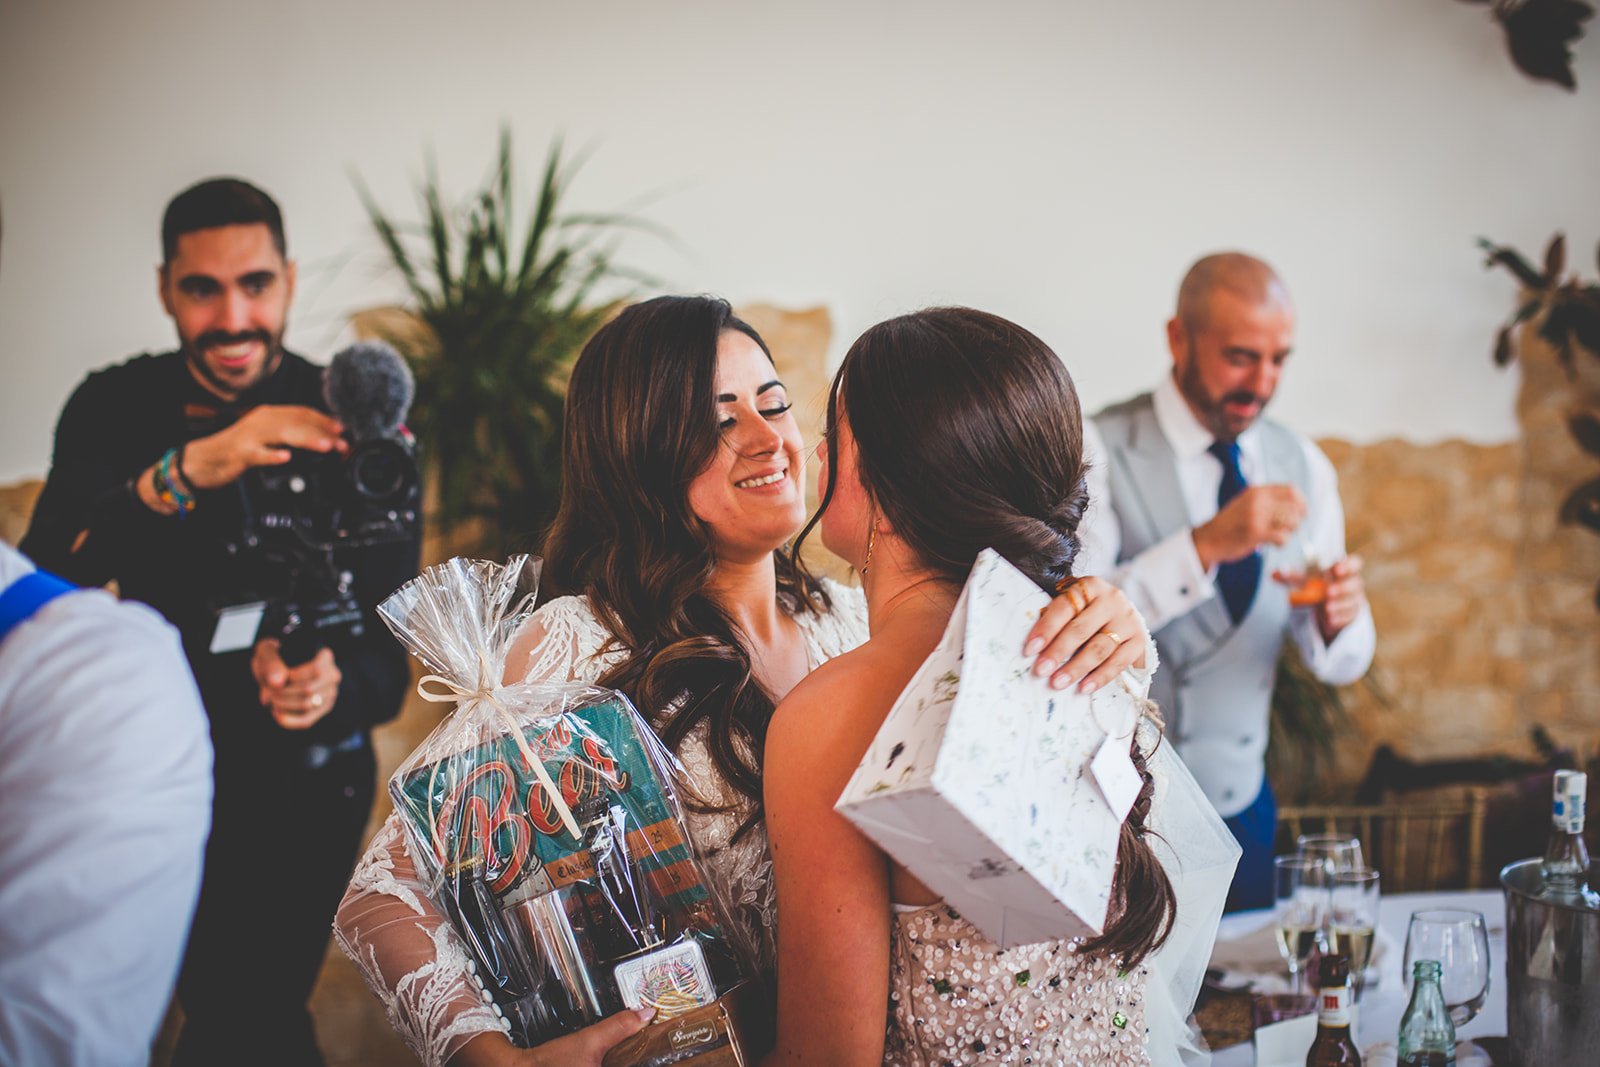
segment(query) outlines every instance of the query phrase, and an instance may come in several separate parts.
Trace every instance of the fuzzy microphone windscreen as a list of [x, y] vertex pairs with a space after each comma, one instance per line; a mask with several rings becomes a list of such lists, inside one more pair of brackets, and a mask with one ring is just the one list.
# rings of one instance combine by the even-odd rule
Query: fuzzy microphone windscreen
[[363, 341], [350, 346], [335, 355], [326, 369], [324, 377], [324, 396], [332, 412], [344, 425], [351, 438], [356, 441], [395, 436], [406, 416], [414, 396], [414, 379], [403, 358], [389, 345], [379, 342]]

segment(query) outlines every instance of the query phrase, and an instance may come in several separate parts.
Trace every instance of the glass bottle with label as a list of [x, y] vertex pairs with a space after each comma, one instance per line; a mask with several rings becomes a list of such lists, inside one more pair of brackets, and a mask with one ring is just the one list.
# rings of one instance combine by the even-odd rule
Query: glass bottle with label
[[1320, 962], [1318, 988], [1318, 1030], [1306, 1059], [1306, 1067], [1360, 1067], [1362, 1061], [1352, 1035], [1351, 1020], [1352, 991], [1349, 984], [1348, 963], [1344, 956], [1324, 955]]
[[1575, 904], [1583, 903], [1586, 895], [1590, 858], [1583, 838], [1586, 810], [1587, 775], [1582, 772], [1564, 770], [1555, 772], [1553, 793], [1552, 826], [1543, 861], [1544, 888], [1540, 895], [1548, 899]]
[[1422, 959], [1413, 963], [1414, 984], [1411, 998], [1401, 1021], [1398, 1042], [1398, 1067], [1455, 1067], [1455, 1028], [1444, 999], [1441, 983], [1441, 965], [1439, 961]]

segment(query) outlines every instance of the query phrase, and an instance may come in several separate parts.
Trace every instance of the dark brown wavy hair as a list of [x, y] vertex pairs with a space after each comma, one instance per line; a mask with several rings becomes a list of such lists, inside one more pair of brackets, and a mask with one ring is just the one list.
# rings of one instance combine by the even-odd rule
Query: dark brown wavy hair
[[[703, 591], [718, 562], [709, 530], [689, 508], [688, 487], [722, 448], [715, 399], [718, 342], [728, 329], [747, 335], [772, 357], [763, 340], [719, 298], [661, 297], [627, 308], [594, 335], [575, 362], [569, 382], [564, 421], [562, 499], [545, 544], [544, 582], [549, 595], [585, 593], [596, 615], [628, 657], [597, 682], [623, 691], [673, 751], [701, 721], [709, 723], [709, 751], [719, 773], [752, 808], [736, 838], [762, 818], [761, 758], [775, 702], [755, 678], [750, 654], [734, 621]], [[776, 552], [777, 593], [787, 611], [816, 613], [831, 607], [822, 587], [783, 548]]]
[[[850, 348], [833, 382], [827, 412], [829, 469], [837, 472], [837, 427], [842, 416], [856, 442], [859, 478], [873, 506], [930, 570], [952, 583], [964, 583], [981, 549], [992, 547], [1047, 592], [1069, 574], [1078, 548], [1076, 533], [1087, 503], [1080, 405], [1070, 376], [1054, 352], [1034, 334], [998, 316], [966, 308], [934, 308], [892, 319], [869, 329]], [[1132, 968], [1164, 940], [1176, 913], [1175, 892], [1144, 835], [1154, 785], [1136, 741], [1130, 751], [1145, 784], [1121, 831], [1111, 913], [1104, 934], [1084, 944], [1085, 951], [1114, 954]], [[816, 526], [834, 491], [827, 485], [819, 512], [801, 533], [801, 541]]]

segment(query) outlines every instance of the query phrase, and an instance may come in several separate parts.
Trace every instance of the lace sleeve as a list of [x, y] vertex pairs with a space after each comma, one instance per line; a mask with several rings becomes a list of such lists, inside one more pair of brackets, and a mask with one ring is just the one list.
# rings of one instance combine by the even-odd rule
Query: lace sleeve
[[528, 621], [513, 642], [507, 655], [506, 680], [563, 682], [568, 681], [592, 682], [626, 654], [613, 645], [610, 634], [596, 618], [584, 597], [562, 597], [545, 604]]
[[481, 1033], [509, 1029], [496, 1007], [489, 1003], [466, 948], [445, 917], [432, 902], [412, 862], [397, 813], [390, 815], [356, 868], [335, 919], [334, 936], [384, 1006], [387, 1019], [426, 1067], [442, 1067], [462, 1046]]
[[[398, 815], [391, 814], [358, 864], [335, 917], [334, 936], [384, 1006], [388, 1020], [426, 1067], [440, 1067], [480, 1033], [508, 1031], [508, 1026], [483, 989], [467, 947], [431, 898], [413, 863]], [[609, 634], [601, 627], [582, 598], [566, 597], [549, 602], [532, 616], [514, 643], [507, 664], [525, 665], [521, 676], [530, 680], [592, 681], [623, 653], [609, 649]]]

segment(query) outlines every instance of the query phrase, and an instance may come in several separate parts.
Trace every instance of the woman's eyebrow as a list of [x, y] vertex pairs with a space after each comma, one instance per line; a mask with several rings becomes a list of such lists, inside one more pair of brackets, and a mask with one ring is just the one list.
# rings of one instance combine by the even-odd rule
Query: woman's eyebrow
[[[766, 392], [774, 388], [782, 388], [784, 384], [780, 381], [775, 379], [767, 382], [757, 388], [755, 395], [759, 397]], [[716, 396], [716, 401], [720, 403], [732, 403], [737, 401], [738, 397], [730, 393], [723, 393]]]

